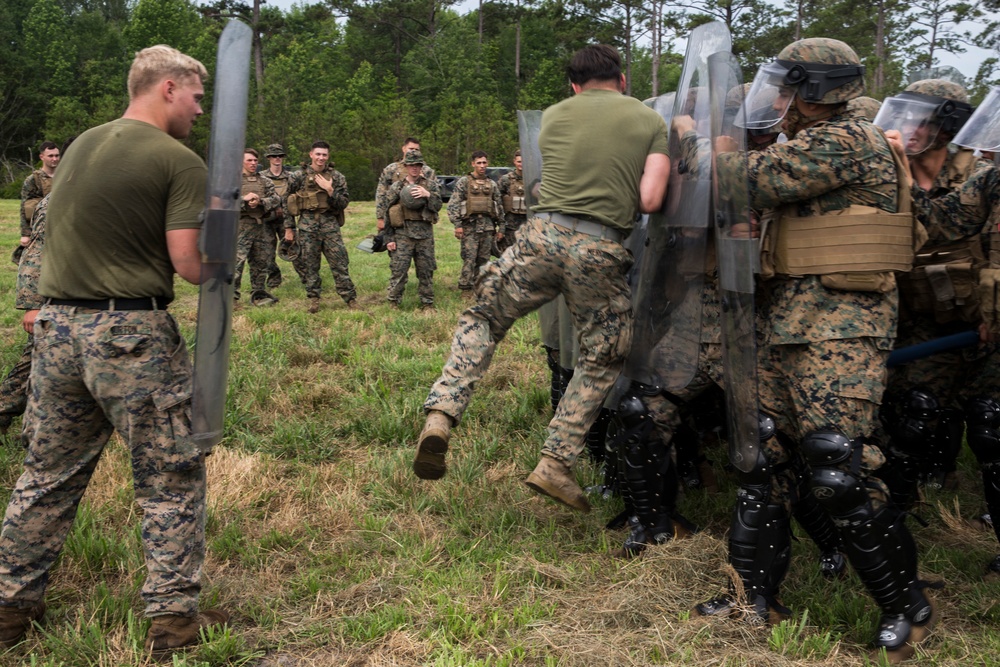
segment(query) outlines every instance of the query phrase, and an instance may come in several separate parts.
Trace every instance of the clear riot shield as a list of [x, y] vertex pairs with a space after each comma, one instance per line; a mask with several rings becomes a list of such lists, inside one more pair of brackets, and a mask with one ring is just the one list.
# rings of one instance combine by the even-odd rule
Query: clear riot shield
[[994, 86], [959, 132], [953, 141], [956, 145], [988, 152], [1000, 152], [1000, 86]]
[[711, 133], [714, 157], [719, 158], [720, 137], [730, 138], [724, 162], [713, 158], [714, 171], [712, 194], [714, 214], [722, 350], [729, 439], [730, 460], [737, 469], [748, 473], [757, 461], [757, 449], [760, 445], [754, 293], [754, 274], [759, 262], [759, 240], [749, 237], [752, 216], [746, 179], [740, 181], [729, 176], [719, 179], [718, 168], [746, 174], [746, 130], [735, 125], [733, 115], [724, 113], [726, 95], [743, 94], [739, 61], [730, 53], [717, 53], [709, 57], [709, 72], [711, 107]]
[[[680, 138], [670, 129], [671, 172], [664, 207], [648, 217], [645, 249], [633, 293], [634, 326], [632, 347], [623, 373], [635, 382], [676, 391], [688, 385], [696, 372], [701, 335], [702, 292], [706, 267], [706, 242], [711, 211], [711, 152], [706, 140], [698, 141], [698, 149], [685, 154], [681, 149]], [[680, 81], [668, 116], [664, 116], [669, 129], [673, 116], [687, 115], [693, 117], [701, 137], [707, 137], [710, 116], [708, 88], [708, 55], [731, 50], [731, 36], [724, 23], [714, 22], [697, 27], [690, 35]], [[666, 110], [654, 102], [654, 109]]]
[[542, 172], [542, 159], [539, 146], [539, 136], [541, 128], [542, 110], [517, 110], [519, 137], [519, 146], [522, 158], [522, 169], [525, 186], [525, 196], [528, 219], [532, 216], [533, 208], [537, 204]]
[[207, 452], [222, 439], [225, 410], [234, 287], [233, 283], [239, 216], [242, 166], [249, 88], [249, 72], [252, 32], [246, 24], [233, 20], [228, 23], [220, 36], [216, 68], [209, 156], [206, 210], [200, 240], [202, 263], [194, 367], [192, 406], [192, 437], [202, 451]]
[[[537, 203], [542, 171], [542, 160], [538, 141], [541, 127], [542, 110], [518, 110], [519, 147], [521, 151], [523, 176], [525, 184], [525, 196], [528, 219], [531, 218], [534, 207]], [[562, 299], [558, 298], [542, 306], [538, 309], [543, 347], [559, 351], [562, 356], [560, 307], [559, 303]], [[567, 354], [572, 355], [572, 351], [568, 349]], [[562, 311], [568, 312], [564, 305]], [[571, 364], [568, 368], [574, 368]]]

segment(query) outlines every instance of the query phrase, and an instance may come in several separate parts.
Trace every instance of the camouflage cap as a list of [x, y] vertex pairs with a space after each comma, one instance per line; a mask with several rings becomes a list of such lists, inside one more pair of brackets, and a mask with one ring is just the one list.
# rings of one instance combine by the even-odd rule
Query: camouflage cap
[[907, 92], [914, 92], [923, 95], [951, 100], [956, 102], [969, 103], [967, 91], [960, 85], [951, 81], [943, 79], [927, 79], [912, 83], [904, 90]]
[[406, 151], [403, 161], [404, 165], [424, 164], [424, 160], [421, 151], [417, 149]]
[[862, 96], [850, 100], [847, 104], [847, 112], [850, 116], [866, 120], [872, 122], [878, 114], [881, 104], [878, 100], [866, 96]]
[[264, 155], [266, 158], [273, 157], [284, 157], [286, 153], [282, 145], [277, 143], [267, 145]]
[[800, 98], [808, 102], [823, 104], [841, 104], [864, 94], [864, 67], [855, 51], [844, 42], [830, 38], [809, 38], [794, 42], [782, 49], [777, 58], [776, 64], [787, 68], [783, 81], [784, 85], [795, 87]]

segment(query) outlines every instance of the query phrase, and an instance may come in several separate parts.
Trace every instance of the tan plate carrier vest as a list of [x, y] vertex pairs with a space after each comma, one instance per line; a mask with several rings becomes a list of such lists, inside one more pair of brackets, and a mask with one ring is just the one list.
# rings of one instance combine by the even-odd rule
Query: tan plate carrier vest
[[[804, 217], [792, 216], [781, 210], [777, 221], [766, 229], [761, 244], [761, 278], [779, 275], [793, 276], [820, 275], [822, 284], [827, 288], [840, 290], [890, 292], [896, 284], [894, 273], [911, 271], [915, 252], [927, 239], [926, 230], [913, 216], [909, 179], [900, 178], [898, 190], [898, 213], [889, 213], [873, 207], [852, 205], [845, 209]], [[898, 175], [906, 174], [897, 156], [892, 152]]]
[[492, 195], [493, 182], [489, 178], [477, 179], [470, 175], [468, 178], [465, 206], [465, 215], [485, 214], [490, 215], [494, 214]]
[[[243, 175], [243, 188], [241, 197], [251, 193], [257, 194], [261, 201], [265, 198], [265, 194], [263, 182], [259, 176], [249, 176]], [[262, 201], [256, 208], [247, 207], [246, 210], [241, 212], [241, 219], [245, 219], [252, 218], [254, 222], [260, 223], [265, 215]]]
[[523, 179], [513, 178], [510, 179], [509, 194], [502, 196], [504, 211], [514, 214], [523, 215], [527, 213], [525, 197], [525, 191]]

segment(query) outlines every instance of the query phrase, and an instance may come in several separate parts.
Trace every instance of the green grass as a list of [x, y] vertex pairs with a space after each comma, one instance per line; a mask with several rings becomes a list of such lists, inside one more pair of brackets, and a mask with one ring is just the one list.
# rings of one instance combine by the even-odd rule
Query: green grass
[[[594, 499], [595, 511], [583, 516], [532, 494], [521, 482], [536, 462], [549, 417], [547, 374], [535, 317], [525, 318], [507, 335], [453, 440], [447, 477], [437, 483], [418, 480], [410, 470], [414, 442], [422, 423], [422, 404], [446, 357], [461, 302], [457, 289], [459, 250], [447, 221], [437, 227], [436, 312], [420, 312], [413, 273], [400, 312], [387, 308], [388, 257], [354, 249], [375, 224], [371, 202], [352, 204], [344, 230], [362, 311], [348, 311], [333, 291], [332, 275], [325, 272], [323, 310], [309, 316], [303, 289], [290, 265], [280, 262], [286, 278], [273, 308], [236, 310], [225, 440], [209, 460], [208, 556], [204, 573], [203, 607], [223, 606], [233, 613], [232, 627], [206, 636], [207, 644], [174, 657], [173, 665], [422, 665], [491, 666], [548, 665], [874, 665], [867, 651], [879, 613], [855, 576], [829, 583], [818, 574], [816, 548], [804, 538], [792, 545], [795, 556], [782, 596], [795, 615], [776, 629], [690, 618], [692, 605], [725, 590], [725, 534], [734, 487], [722, 470], [725, 451], [710, 451], [724, 487], [720, 495], [688, 492], [681, 507], [703, 530], [691, 539], [650, 550], [641, 561], [618, 561], [608, 555], [625, 537], [603, 527], [620, 509], [620, 500]], [[114, 438], [105, 453], [48, 588], [46, 621], [26, 642], [0, 656], [0, 665], [146, 665], [141, 596], [144, 568], [127, 454]], [[921, 665], [1000, 665], [1000, 583], [982, 580], [983, 565], [999, 551], [993, 535], [946, 527], [954, 496], [935, 493], [923, 513], [930, 526], [909, 522], [920, 546], [922, 575], [947, 584], [936, 596], [943, 622], [919, 655]], [[25, 341], [17, 310], [0, 308], [0, 362], [10, 367]], [[971, 454], [963, 453], [959, 515], [981, 512], [980, 487]], [[0, 446], [0, 501], [18, 477], [24, 450], [10, 435]], [[178, 283], [178, 299], [172, 310], [192, 343], [197, 290]], [[16, 243], [16, 202], [0, 201], [0, 251]], [[0, 262], [0, 291], [12, 295], [15, 267]], [[600, 471], [584, 460], [578, 468], [582, 484], [598, 483]]]

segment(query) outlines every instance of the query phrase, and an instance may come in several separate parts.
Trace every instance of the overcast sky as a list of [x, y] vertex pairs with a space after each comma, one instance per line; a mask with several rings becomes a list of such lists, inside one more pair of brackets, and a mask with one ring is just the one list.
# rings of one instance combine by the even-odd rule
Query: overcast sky
[[[956, 68], [971, 81], [975, 76], [981, 63], [987, 58], [996, 55], [992, 51], [970, 46], [965, 54], [957, 55], [942, 52], [939, 56], [939, 64], [951, 66]], [[465, 13], [478, 7], [478, 0], [462, 0], [454, 6], [461, 13]], [[268, 4], [287, 10], [291, 8], [293, 4], [304, 4], [299, 0], [267, 0]], [[674, 48], [683, 54], [684, 45], [679, 43]]]

